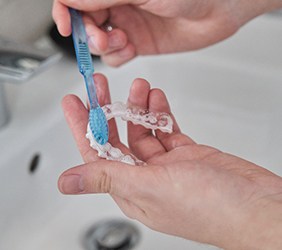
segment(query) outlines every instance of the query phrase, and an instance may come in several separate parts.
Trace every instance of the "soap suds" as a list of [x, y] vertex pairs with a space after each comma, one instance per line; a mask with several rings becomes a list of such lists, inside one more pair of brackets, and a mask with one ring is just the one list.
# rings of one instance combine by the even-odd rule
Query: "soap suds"
[[[121, 117], [122, 120], [126, 121], [130, 121], [136, 125], [141, 125], [146, 128], [154, 130], [158, 129], [163, 132], [170, 133], [172, 132], [173, 121], [169, 114], [162, 112], [153, 112], [135, 107], [127, 107], [124, 103], [120, 102], [115, 103], [106, 105], [101, 108], [105, 114], [107, 121], [115, 117]], [[108, 141], [105, 145], [101, 145], [95, 140], [88, 123], [86, 138], [88, 138], [90, 142], [90, 146], [98, 152], [98, 156], [105, 159], [110, 160], [123, 162], [131, 165], [135, 165], [139, 166], [146, 164], [144, 162], [138, 159], [132, 154], [128, 155], [123, 154], [120, 149], [113, 147]]]

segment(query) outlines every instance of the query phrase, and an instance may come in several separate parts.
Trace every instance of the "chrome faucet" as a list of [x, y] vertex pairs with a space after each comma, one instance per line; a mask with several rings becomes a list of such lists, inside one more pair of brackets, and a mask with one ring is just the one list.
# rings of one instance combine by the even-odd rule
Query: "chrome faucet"
[[8, 123], [10, 116], [5, 94], [4, 85], [6, 83], [18, 83], [27, 81], [29, 79], [60, 58], [60, 53], [56, 52], [52, 50], [43, 50], [30, 46], [8, 41], [0, 37], [0, 128], [5, 126]]

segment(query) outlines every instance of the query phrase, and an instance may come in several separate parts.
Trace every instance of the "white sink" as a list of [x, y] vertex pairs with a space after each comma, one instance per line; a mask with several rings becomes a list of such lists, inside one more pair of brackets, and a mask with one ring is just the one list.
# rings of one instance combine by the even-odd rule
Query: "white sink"
[[[108, 76], [113, 101], [126, 101], [130, 84], [135, 77], [143, 77], [150, 81], [154, 87], [161, 87], [167, 94], [176, 117], [183, 131], [200, 143], [211, 145], [254, 162], [282, 175], [281, 161], [282, 133], [282, 81], [281, 64], [282, 52], [280, 48], [282, 36], [280, 20], [268, 17], [261, 17], [246, 27], [232, 39], [211, 48], [196, 52], [176, 55], [140, 58], [118, 69], [112, 69], [96, 62], [96, 70]], [[74, 63], [65, 57], [60, 62], [39, 76], [22, 85], [7, 85], [7, 93], [11, 104], [12, 120], [6, 128], [0, 131], [0, 232], [0, 249], [27, 250], [83, 250], [81, 242], [88, 228], [100, 220], [110, 218], [125, 218], [112, 200], [106, 195], [62, 196], [57, 189], [57, 179], [60, 173], [69, 167], [83, 163], [64, 119], [60, 106], [60, 100], [66, 93], [73, 93], [85, 98], [85, 91], [83, 81]], [[135, 222], [141, 233], [141, 240], [134, 250], [160, 250], [181, 249], [206, 250], [215, 248], [154, 232]], [[35, 154], [40, 154], [39, 168], [30, 173], [30, 163]], [[121, 138], [125, 140], [125, 128], [121, 128]], [[266, 38], [265, 45], [260, 39]], [[252, 46], [245, 47], [246, 42]]]

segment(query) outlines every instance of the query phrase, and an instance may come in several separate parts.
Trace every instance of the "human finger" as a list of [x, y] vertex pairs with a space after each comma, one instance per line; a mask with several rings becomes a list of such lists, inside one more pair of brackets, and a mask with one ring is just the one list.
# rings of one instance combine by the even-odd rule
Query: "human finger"
[[70, 0], [58, 0], [60, 3], [73, 8], [84, 11], [96, 11], [103, 10], [116, 6], [130, 4], [138, 5], [143, 1], [141, 0], [106, 0], [108, 1], [100, 0], [93, 1], [91, 0], [76, 1]]
[[[95, 83], [97, 96], [100, 106], [104, 106], [106, 104], [110, 104], [111, 102], [110, 92], [109, 89], [108, 82], [105, 76], [101, 74], [94, 74], [94, 81]], [[120, 141], [117, 127], [114, 119], [112, 119], [108, 121], [109, 131], [109, 141], [113, 144], [115, 145], [119, 143]]]
[[114, 52], [102, 55], [101, 54], [101, 59], [107, 64], [113, 67], [117, 67], [129, 61], [135, 57], [136, 55], [136, 50], [133, 44], [132, 44], [128, 42], [126, 46], [124, 48], [116, 50]]
[[[88, 139], [85, 136], [87, 128], [89, 113], [88, 115], [88, 110], [84, 105], [79, 98], [73, 95], [68, 95], [62, 100], [62, 105], [67, 122], [73, 134], [75, 140], [77, 144], [79, 150], [85, 162], [94, 161], [98, 159], [97, 152], [90, 147]], [[110, 97], [109, 90], [106, 78], [101, 74], [95, 74], [94, 77], [98, 99], [101, 105], [110, 103]], [[119, 145], [120, 142], [116, 125], [114, 119], [109, 122], [109, 140], [115, 145]]]
[[94, 161], [98, 159], [97, 152], [90, 147], [88, 139], [85, 137], [88, 120], [88, 111], [84, 105], [78, 97], [73, 95], [68, 95], [63, 98], [62, 102], [62, 106], [67, 123], [70, 128], [79, 150], [82, 157], [85, 162], [89, 162]]
[[[94, 74], [94, 83], [95, 81], [97, 95], [100, 106], [111, 103], [110, 92], [108, 82], [106, 78], [103, 74], [96, 74], [98, 73]], [[125, 154], [129, 154], [131, 153], [129, 149], [123, 144], [121, 143], [118, 132], [117, 126], [115, 120], [116, 119], [112, 119], [108, 121], [109, 131], [109, 141], [112, 145], [113, 146], [118, 148]]]
[[192, 139], [185, 135], [181, 133], [181, 131], [174, 117], [171, 113], [170, 107], [167, 99], [165, 94], [162, 90], [158, 89], [153, 89], [150, 91], [149, 100], [149, 110], [155, 112], [164, 112], [169, 113], [173, 120], [173, 132], [171, 133], [165, 133], [159, 130], [155, 131], [156, 136], [167, 151], [170, 151], [175, 148], [178, 147], [186, 145], [195, 144], [195, 143]]
[[119, 162], [113, 161], [100, 160], [97, 161], [78, 166], [67, 170], [61, 175], [58, 182], [58, 186], [60, 191], [65, 194], [79, 194], [102, 193], [106, 193], [130, 200], [135, 199], [138, 194], [140, 190], [139, 182], [141, 182], [139, 173], [141, 168], [135, 168], [130, 165]]
[[[160, 142], [152, 135], [152, 131], [149, 129], [147, 129], [140, 125], [135, 125], [128, 121], [128, 141], [130, 148], [135, 155], [139, 158], [144, 161], [148, 161], [151, 157], [157, 154], [158, 155], [162, 153], [167, 152], [166, 151]], [[130, 89], [128, 101], [128, 106], [134, 108], [148, 110], [148, 105], [150, 89], [150, 84], [146, 80], [142, 79], [135, 79]]]
[[126, 33], [120, 29], [116, 28], [109, 32], [106, 31], [99, 27], [89, 15], [84, 15], [84, 19], [85, 27], [88, 37], [88, 42], [91, 53], [97, 55], [102, 55], [109, 54], [122, 49], [125, 48], [128, 42]]
[[125, 4], [125, 1], [107, 1], [107, 5], [106, 3], [102, 1], [93, 3], [93, 1], [86, 0], [84, 1], [61, 0], [54, 0], [52, 10], [52, 15], [55, 22], [57, 26], [57, 28], [59, 32], [62, 36], [69, 36], [71, 33], [71, 20], [69, 11], [69, 7], [86, 12], [96, 12], [98, 11], [103, 13], [101, 14], [102, 13], [97, 14], [97, 18], [95, 18], [95, 22], [96, 20], [99, 26], [99, 20], [101, 20], [101, 17], [106, 16], [105, 13], [108, 12], [107, 9], [114, 6], [119, 5]]
[[97, 26], [102, 26], [102, 24], [104, 24], [108, 19], [109, 21], [110, 15], [110, 11], [107, 9], [102, 10], [93, 12], [95, 11], [87, 11], [83, 12], [83, 14], [88, 16], [94, 21]]
[[52, 10], [52, 15], [55, 22], [57, 26], [57, 28], [59, 32], [62, 36], [69, 36], [71, 33], [71, 20], [69, 11], [67, 6], [62, 3], [58, 0], [54, 0]]

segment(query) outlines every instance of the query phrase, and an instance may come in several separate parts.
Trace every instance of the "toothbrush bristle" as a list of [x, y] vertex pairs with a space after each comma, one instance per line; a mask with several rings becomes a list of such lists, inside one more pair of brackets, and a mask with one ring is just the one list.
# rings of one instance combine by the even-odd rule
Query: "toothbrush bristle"
[[108, 127], [108, 123], [104, 113], [100, 106], [96, 108], [90, 110], [89, 115], [89, 122], [92, 133], [95, 139], [99, 144], [104, 145], [108, 140], [108, 134], [109, 136]]
[[89, 51], [87, 44], [83, 42], [79, 41], [78, 48], [79, 62], [82, 73], [89, 71], [91, 72], [93, 67], [92, 66], [92, 59], [90, 54]]

